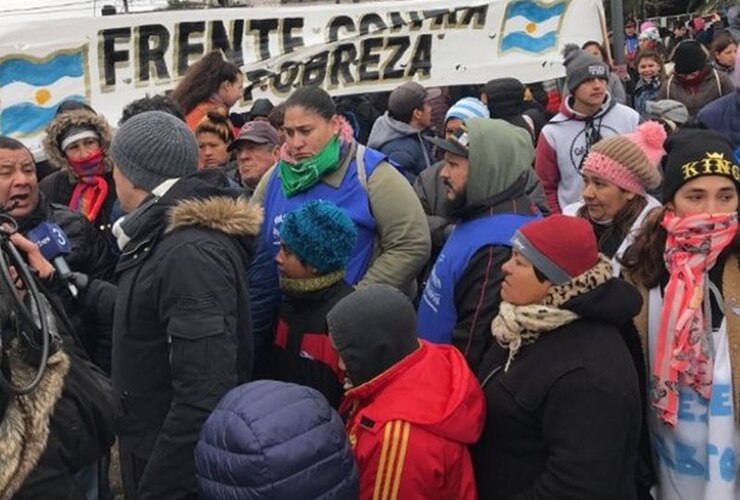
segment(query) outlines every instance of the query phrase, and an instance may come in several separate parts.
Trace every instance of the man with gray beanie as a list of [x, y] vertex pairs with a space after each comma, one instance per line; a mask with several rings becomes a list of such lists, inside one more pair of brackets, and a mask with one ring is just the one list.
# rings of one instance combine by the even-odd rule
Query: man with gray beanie
[[477, 498], [471, 458], [467, 447], [478, 440], [482, 430], [485, 404], [480, 386], [459, 351], [451, 346], [430, 344], [416, 337], [416, 318], [413, 306], [405, 295], [391, 286], [375, 284], [363, 287], [340, 300], [326, 317], [330, 337], [340, 356], [339, 367], [346, 372], [345, 399], [340, 407], [360, 473], [360, 500], [375, 498], [398, 498], [408, 500], [439, 499], [473, 500]]
[[183, 122], [170, 114], [152, 110], [127, 119], [115, 136], [110, 149], [118, 198], [128, 215], [115, 225], [114, 234], [123, 253], [117, 268], [118, 283], [113, 306], [110, 299], [113, 286], [92, 282], [86, 296], [105, 302], [113, 309], [113, 333], [112, 372], [114, 387], [120, 396], [122, 411], [117, 423], [124, 490], [127, 499], [174, 499], [197, 498], [193, 451], [203, 422], [225, 393], [251, 376], [252, 348], [248, 294], [245, 270], [262, 220], [262, 211], [239, 196], [239, 192], [229, 190], [227, 177], [215, 170], [197, 171], [198, 149], [194, 135]]
[[639, 114], [632, 109], [613, 100], [608, 91], [609, 68], [604, 62], [573, 44], [567, 44], [564, 50], [564, 64], [566, 68], [566, 84], [570, 95], [565, 98], [559, 113], [542, 129], [537, 145], [535, 167], [544, 189], [552, 213], [561, 213], [561, 208], [580, 200], [583, 187], [581, 172], [583, 160], [593, 144], [606, 137], [633, 132], [639, 123]]

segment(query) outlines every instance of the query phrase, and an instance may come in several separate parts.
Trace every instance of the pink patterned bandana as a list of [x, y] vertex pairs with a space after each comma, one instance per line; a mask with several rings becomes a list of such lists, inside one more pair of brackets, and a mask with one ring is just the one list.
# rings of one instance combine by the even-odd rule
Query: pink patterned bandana
[[702, 397], [708, 400], [711, 396], [713, 362], [709, 346], [708, 332], [711, 325], [707, 325], [703, 306], [706, 275], [715, 263], [719, 255], [734, 239], [738, 224], [738, 213], [710, 215], [703, 214], [680, 218], [669, 210], [661, 223], [668, 233], [664, 257], [670, 278], [665, 290], [651, 380], [651, 398], [661, 420], [670, 427], [676, 426], [679, 400], [679, 383], [691, 387]]

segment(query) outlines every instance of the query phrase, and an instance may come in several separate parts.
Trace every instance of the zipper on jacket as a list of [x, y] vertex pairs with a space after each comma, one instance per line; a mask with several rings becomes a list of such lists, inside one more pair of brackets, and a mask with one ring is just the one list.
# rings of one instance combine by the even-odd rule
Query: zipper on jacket
[[487, 384], [488, 384], [495, 374], [499, 372], [503, 367], [505, 365], [501, 364], [493, 369], [484, 379], [481, 383], [481, 388], [485, 388]]

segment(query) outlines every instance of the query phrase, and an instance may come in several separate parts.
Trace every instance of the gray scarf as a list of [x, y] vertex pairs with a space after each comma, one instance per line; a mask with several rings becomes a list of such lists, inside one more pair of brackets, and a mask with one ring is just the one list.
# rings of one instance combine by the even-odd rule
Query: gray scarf
[[119, 249], [124, 252], [129, 243], [152, 230], [160, 223], [169, 207], [158, 202], [180, 178], [173, 178], [165, 181], [154, 189], [151, 195], [145, 199], [143, 203], [132, 212], [118, 219], [114, 224], [112, 228], [112, 233], [116, 238]]

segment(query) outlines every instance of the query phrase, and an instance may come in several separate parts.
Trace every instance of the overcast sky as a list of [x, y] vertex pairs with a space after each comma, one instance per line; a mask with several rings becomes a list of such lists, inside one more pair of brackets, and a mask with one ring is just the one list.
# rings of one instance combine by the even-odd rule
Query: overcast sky
[[[7, 21], [18, 16], [22, 17], [33, 16], [39, 18], [77, 17], [86, 17], [99, 16], [103, 6], [107, 4], [114, 5], [120, 13], [123, 9], [123, 0], [1, 0], [0, 5], [0, 19]], [[131, 11], [144, 11], [167, 4], [167, 0], [128, 0]]]

